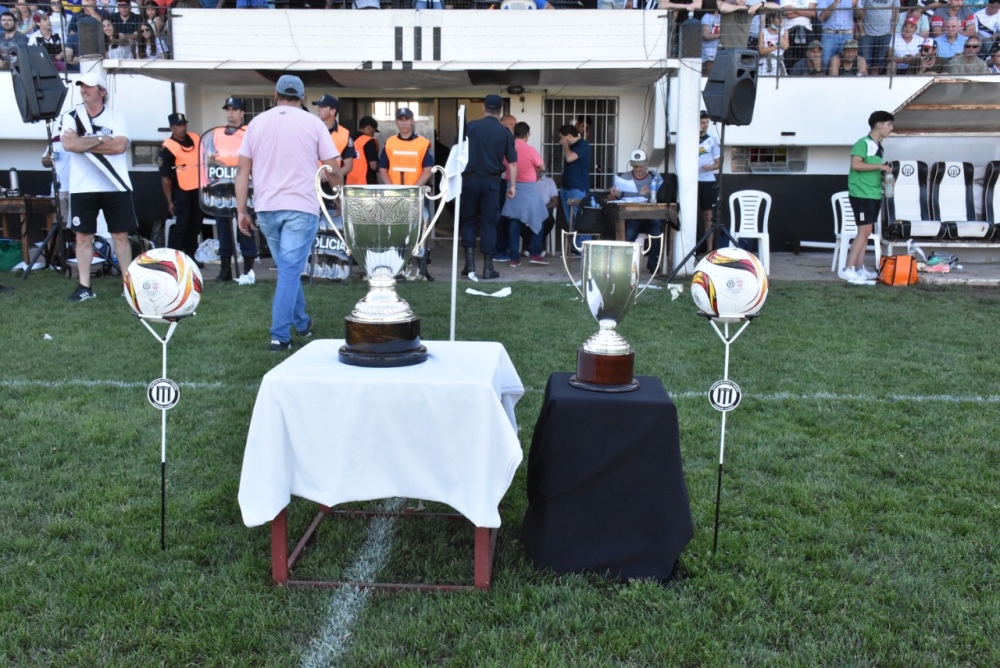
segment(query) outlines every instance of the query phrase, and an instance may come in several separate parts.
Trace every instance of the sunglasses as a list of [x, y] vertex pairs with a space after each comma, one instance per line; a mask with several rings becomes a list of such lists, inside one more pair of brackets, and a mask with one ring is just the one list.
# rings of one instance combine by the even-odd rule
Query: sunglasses
[[976, 49], [980, 48], [981, 45], [978, 43], [974, 44], [968, 44], [964, 45], [965, 50], [966, 49]]

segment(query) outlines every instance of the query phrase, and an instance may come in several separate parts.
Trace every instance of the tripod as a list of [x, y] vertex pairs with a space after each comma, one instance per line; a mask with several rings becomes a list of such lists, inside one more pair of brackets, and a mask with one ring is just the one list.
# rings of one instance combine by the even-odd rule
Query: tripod
[[26, 280], [36, 263], [40, 255], [45, 254], [45, 268], [52, 266], [58, 267], [70, 277], [71, 271], [66, 259], [66, 245], [64, 220], [61, 209], [60, 196], [61, 187], [54, 159], [52, 159], [52, 120], [46, 122], [47, 135], [49, 144], [50, 169], [52, 174], [53, 190], [54, 194], [53, 199], [55, 214], [55, 223], [49, 231], [40, 247], [36, 250], [22, 273], [21, 280]]
[[[716, 180], [719, 190], [713, 213], [713, 222], [709, 229], [704, 232], [691, 249], [663, 280], [664, 283], [669, 283], [676, 275], [695, 255], [699, 247], [709, 239], [712, 234], [717, 234], [719, 238], [724, 238], [734, 245], [738, 243], [721, 222], [722, 183], [724, 158], [720, 155], [719, 164], [716, 175]], [[722, 122], [720, 145], [724, 146], [726, 123]]]

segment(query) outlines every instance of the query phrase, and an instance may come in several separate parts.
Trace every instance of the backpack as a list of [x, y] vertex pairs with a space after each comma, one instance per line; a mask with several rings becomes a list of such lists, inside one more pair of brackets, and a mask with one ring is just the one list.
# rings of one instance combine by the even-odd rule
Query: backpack
[[918, 282], [917, 265], [916, 259], [908, 254], [882, 257], [878, 273], [878, 281], [889, 286], [902, 286], [913, 285]]

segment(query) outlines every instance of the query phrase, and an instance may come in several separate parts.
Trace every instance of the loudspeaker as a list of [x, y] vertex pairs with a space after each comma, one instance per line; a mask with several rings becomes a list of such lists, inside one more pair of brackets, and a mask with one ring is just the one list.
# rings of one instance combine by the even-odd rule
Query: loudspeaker
[[703, 93], [703, 97], [709, 117], [714, 121], [730, 125], [749, 125], [752, 121], [756, 96], [756, 84], [758, 61], [758, 52], [745, 49], [723, 49], [718, 52]]
[[11, 70], [15, 99], [22, 117], [26, 123], [57, 118], [60, 114], [68, 89], [60, 79], [59, 74], [52, 63], [46, 50], [43, 46], [16, 45], [11, 52]]

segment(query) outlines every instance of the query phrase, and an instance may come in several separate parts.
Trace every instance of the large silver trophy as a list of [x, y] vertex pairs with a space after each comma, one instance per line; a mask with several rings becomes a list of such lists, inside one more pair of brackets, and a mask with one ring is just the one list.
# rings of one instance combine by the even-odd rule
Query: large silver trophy
[[[418, 364], [426, 360], [427, 351], [420, 341], [420, 319], [396, 292], [396, 279], [411, 257], [421, 257], [425, 251], [425, 242], [444, 209], [441, 205], [429, 223], [425, 224], [424, 207], [426, 200], [445, 200], [448, 190], [447, 179], [442, 178], [439, 195], [432, 196], [430, 186], [356, 185], [332, 187], [330, 196], [323, 191], [324, 172], [332, 171], [327, 165], [317, 171], [315, 186], [321, 209], [335, 233], [344, 241], [350, 255], [363, 269], [369, 281], [369, 293], [358, 302], [350, 315], [345, 317], [345, 344], [339, 351], [340, 362], [357, 366], [392, 367]], [[335, 204], [339, 207], [343, 222], [343, 231], [331, 219], [328, 208]], [[436, 166], [434, 170], [444, 175], [444, 169]]]
[[[640, 288], [639, 269], [641, 256], [651, 248], [654, 237], [649, 238], [646, 250], [637, 242], [611, 241], [584, 241], [581, 248], [576, 242], [576, 232], [564, 232], [562, 238], [564, 267], [600, 328], [578, 349], [577, 372], [569, 381], [573, 386], [589, 390], [607, 392], [625, 392], [637, 389], [640, 383], [633, 377], [635, 353], [628, 342], [616, 331], [616, 327], [624, 318], [631, 306], [654, 278], [655, 272], [646, 284]], [[565, 242], [570, 236], [574, 248], [581, 252], [582, 278], [578, 285], [567, 264], [568, 249]]]

